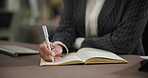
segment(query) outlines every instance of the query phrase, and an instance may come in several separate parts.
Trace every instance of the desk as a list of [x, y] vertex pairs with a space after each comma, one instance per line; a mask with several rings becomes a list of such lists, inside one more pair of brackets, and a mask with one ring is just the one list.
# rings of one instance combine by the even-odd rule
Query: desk
[[[38, 55], [28, 55], [16, 57], [13, 57], [3, 54], [0, 53], [0, 78], [148, 78], [148, 73], [138, 71], [138, 69], [140, 65], [139, 63], [142, 59], [139, 58], [139, 56], [133, 55], [120, 55], [130, 63], [127, 64], [107, 64], [89, 65], [77, 65], [59, 66], [50, 66], [40, 67], [39, 64], [40, 60], [40, 56]], [[8, 42], [4, 42], [0, 41], [0, 44], [13, 44], [27, 47], [38, 50], [38, 45], [34, 44], [18, 43]]]

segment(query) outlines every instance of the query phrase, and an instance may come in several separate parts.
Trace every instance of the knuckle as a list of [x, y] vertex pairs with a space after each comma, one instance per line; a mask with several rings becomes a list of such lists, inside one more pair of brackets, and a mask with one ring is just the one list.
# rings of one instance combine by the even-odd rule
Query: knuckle
[[43, 44], [39, 44], [39, 47], [42, 48], [44, 47]]
[[41, 48], [42, 44], [39, 44], [39, 48]]

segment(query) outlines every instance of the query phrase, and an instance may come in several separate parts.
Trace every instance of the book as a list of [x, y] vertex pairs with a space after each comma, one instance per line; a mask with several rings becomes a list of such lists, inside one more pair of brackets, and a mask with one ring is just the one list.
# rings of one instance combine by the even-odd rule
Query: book
[[78, 64], [93, 64], [104, 63], [102, 64], [107, 63], [127, 63], [127, 61], [114, 53], [109, 51], [99, 49], [91, 48], [82, 48], [80, 49], [76, 52], [72, 53], [68, 53], [70, 54], [66, 55], [63, 57], [62, 58], [60, 61], [52, 62], [50, 62], [44, 61], [41, 57], [40, 66], [50, 66], [59, 65], [63, 65]]
[[0, 45], [0, 53], [2, 53], [10, 55], [16, 57], [20, 55], [26, 55], [29, 54], [27, 55], [32, 54], [39, 54], [39, 51], [28, 48], [20, 46], [14, 45]]

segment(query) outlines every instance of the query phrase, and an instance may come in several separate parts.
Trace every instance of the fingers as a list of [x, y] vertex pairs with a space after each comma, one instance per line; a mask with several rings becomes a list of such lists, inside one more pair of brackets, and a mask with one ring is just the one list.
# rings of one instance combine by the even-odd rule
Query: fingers
[[58, 48], [54, 48], [52, 51], [52, 56], [56, 56], [61, 54], [63, 52], [58, 51]]
[[[43, 60], [51, 62], [52, 61], [50, 57], [43, 53], [42, 50], [38, 50], [40, 51], [40, 56]], [[56, 56], [55, 55], [54, 60], [57, 61], [61, 60], [61, 57], [60, 56]]]
[[48, 56], [52, 54], [51, 53], [48, 49], [46, 42], [43, 42], [43, 43], [39, 45], [39, 50], [40, 56], [43, 60], [47, 61], [51, 61], [51, 58]]
[[52, 55], [47, 46], [46, 42], [43, 42], [43, 43], [39, 45], [40, 49], [44, 54], [48, 55]]
[[54, 43], [51, 44], [53, 48], [52, 51], [52, 56], [56, 56], [61, 54], [63, 51], [63, 50], [62, 46], [61, 46], [57, 44], [52, 44]]
[[50, 44], [52, 51], [49, 51], [47, 44], [47, 42], [45, 41], [39, 45], [39, 50], [41, 58], [46, 61], [50, 61], [51, 63], [51, 57], [48, 56], [53, 56], [55, 61], [61, 60], [61, 57], [59, 56], [62, 52], [63, 50], [62, 46], [61, 46], [57, 44], [50, 43]]
[[50, 59], [49, 56], [45, 54], [44, 53], [43, 51], [39, 49], [40, 56], [43, 60], [48, 61], [52, 62], [51, 61], [51, 57]]

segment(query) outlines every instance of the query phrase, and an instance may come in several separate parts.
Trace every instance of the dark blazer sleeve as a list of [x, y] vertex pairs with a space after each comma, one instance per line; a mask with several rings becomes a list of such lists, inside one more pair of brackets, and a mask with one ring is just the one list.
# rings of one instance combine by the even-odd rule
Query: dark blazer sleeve
[[121, 21], [118, 25], [116, 29], [111, 33], [109, 33], [105, 35], [100, 37], [86, 38], [83, 42], [81, 46], [82, 47], [92, 47], [96, 48], [103, 49], [107, 50], [112, 51], [118, 54], [129, 54], [133, 52], [138, 41], [141, 39], [143, 31], [147, 21], [148, 17], [148, 0], [130, 0], [128, 4], [125, 12], [123, 17]]
[[75, 27], [74, 27], [72, 22], [73, 18], [73, 12], [74, 14], [73, 9], [73, 0], [63, 0], [63, 5], [64, 3], [63, 8], [61, 14], [61, 19], [59, 25], [59, 26], [56, 30], [54, 36], [53, 34], [52, 42], [56, 41], [60, 41], [64, 43], [67, 47], [68, 48], [70, 48], [74, 42], [76, 38], [75, 31]]

